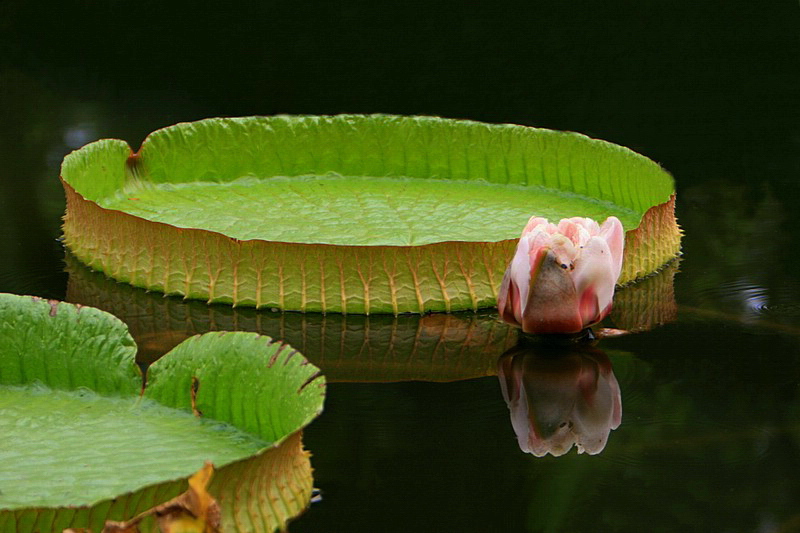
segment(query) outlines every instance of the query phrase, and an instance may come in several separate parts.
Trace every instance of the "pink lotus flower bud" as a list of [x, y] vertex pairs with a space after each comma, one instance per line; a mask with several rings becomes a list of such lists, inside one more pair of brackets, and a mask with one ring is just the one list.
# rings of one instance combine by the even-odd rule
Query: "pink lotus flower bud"
[[619, 220], [612, 215], [601, 226], [592, 219], [576, 217], [561, 220], [557, 226], [540, 217], [532, 217], [524, 229], [514, 257], [506, 271], [498, 295], [498, 307], [502, 320], [522, 328], [525, 333], [576, 333], [600, 321], [610, 313], [615, 286], [621, 272], [624, 241], [624, 231]]

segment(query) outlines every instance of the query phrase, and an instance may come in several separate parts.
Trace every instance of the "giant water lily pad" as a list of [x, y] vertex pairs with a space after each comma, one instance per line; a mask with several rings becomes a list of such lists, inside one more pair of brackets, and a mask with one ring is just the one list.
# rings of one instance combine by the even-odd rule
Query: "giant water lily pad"
[[[321, 411], [325, 384], [317, 369], [290, 347], [257, 334], [218, 332], [189, 338], [149, 368], [146, 388], [134, 360], [136, 345], [122, 322], [101, 310], [23, 296], [0, 294], [0, 495], [0, 531], [60, 531], [68, 527], [101, 530], [106, 520], [126, 520], [185, 491], [186, 479], [210, 460], [218, 467], [208, 491], [220, 504], [224, 531], [274, 531], [304, 509], [310, 500], [312, 479], [308, 454], [302, 449], [301, 430]], [[145, 522], [143, 532], [155, 526]]]
[[63, 233], [67, 245], [80, 260], [118, 280], [151, 290], [214, 302], [289, 310], [355, 313], [388, 313], [469, 310], [494, 305], [499, 285], [522, 228], [532, 214], [550, 217], [588, 216], [599, 219], [616, 214], [627, 230], [625, 259], [620, 284], [654, 272], [679, 253], [680, 233], [674, 217], [674, 187], [672, 177], [653, 161], [622, 147], [576, 134], [510, 125], [498, 125], [425, 117], [343, 115], [328, 117], [289, 116], [213, 119], [173, 126], [152, 133], [135, 154], [124, 140], [103, 140], [88, 145], [65, 158], [61, 176], [68, 200]]

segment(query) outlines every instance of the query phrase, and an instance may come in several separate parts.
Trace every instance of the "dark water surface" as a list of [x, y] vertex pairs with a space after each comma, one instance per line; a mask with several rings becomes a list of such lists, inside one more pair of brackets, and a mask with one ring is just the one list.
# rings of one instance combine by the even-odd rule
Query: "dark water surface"
[[[0, 11], [0, 223], [0, 291], [91, 303], [122, 316], [145, 345], [157, 347], [207, 329], [249, 328], [288, 339], [324, 369], [330, 380], [325, 411], [304, 433], [321, 499], [289, 526], [292, 532], [385, 531], [800, 531], [800, 126], [800, 6], [795, 2], [601, 2], [506, 4], [469, 9], [452, 1], [421, 9], [369, 3], [194, 7], [190, 10], [141, 4], [133, 14], [123, 4], [67, 2], [54, 11], [11, 0]], [[149, 131], [186, 119], [274, 113], [380, 112], [437, 115], [574, 130], [629, 146], [663, 164], [677, 179], [679, 221], [685, 232], [682, 261], [652, 293], [660, 308], [620, 307], [607, 325], [642, 330], [632, 335], [605, 338], [580, 352], [531, 346], [515, 350], [515, 335], [489, 314], [425, 318], [328, 317], [324, 336], [320, 319], [187, 304], [115, 285], [69, 260], [57, 239], [64, 203], [57, 168], [67, 152], [100, 137], [119, 137], [136, 146]], [[536, 457], [521, 450], [506, 400], [513, 375], [526, 378], [528, 397], [557, 434], [560, 409], [575, 400], [580, 371], [600, 378], [604, 387], [586, 392], [613, 411], [616, 383], [621, 401], [621, 421], [600, 453]], [[590, 413], [600, 425], [612, 423], [607, 413]], [[406, 340], [389, 348], [389, 336]]]

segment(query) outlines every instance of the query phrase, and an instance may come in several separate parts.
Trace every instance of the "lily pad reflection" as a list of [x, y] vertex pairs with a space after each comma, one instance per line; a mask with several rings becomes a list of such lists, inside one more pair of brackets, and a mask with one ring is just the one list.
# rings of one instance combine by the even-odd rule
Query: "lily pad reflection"
[[297, 349], [324, 373], [328, 382], [388, 382], [414, 380], [445, 382], [494, 375], [496, 359], [517, 342], [518, 331], [499, 320], [495, 311], [418, 315], [352, 315], [258, 311], [251, 308], [233, 308], [226, 306], [210, 306], [205, 303], [164, 296], [114, 281], [86, 267], [67, 254], [67, 269], [69, 276], [67, 299], [72, 302], [104, 308], [124, 321], [139, 346], [138, 361], [147, 365], [189, 336], [210, 331], [251, 331], [284, 341]]

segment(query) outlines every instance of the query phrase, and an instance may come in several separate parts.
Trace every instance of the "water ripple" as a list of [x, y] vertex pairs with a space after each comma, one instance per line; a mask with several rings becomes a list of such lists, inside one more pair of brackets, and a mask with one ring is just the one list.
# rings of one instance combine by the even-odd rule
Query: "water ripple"
[[697, 301], [704, 308], [709, 308], [736, 314], [737, 319], [747, 322], [754, 321], [782, 323], [796, 323], [800, 313], [800, 283], [793, 283], [783, 279], [781, 284], [773, 285], [768, 285], [755, 282], [747, 278], [740, 278], [711, 286], [696, 289], [691, 299]]

